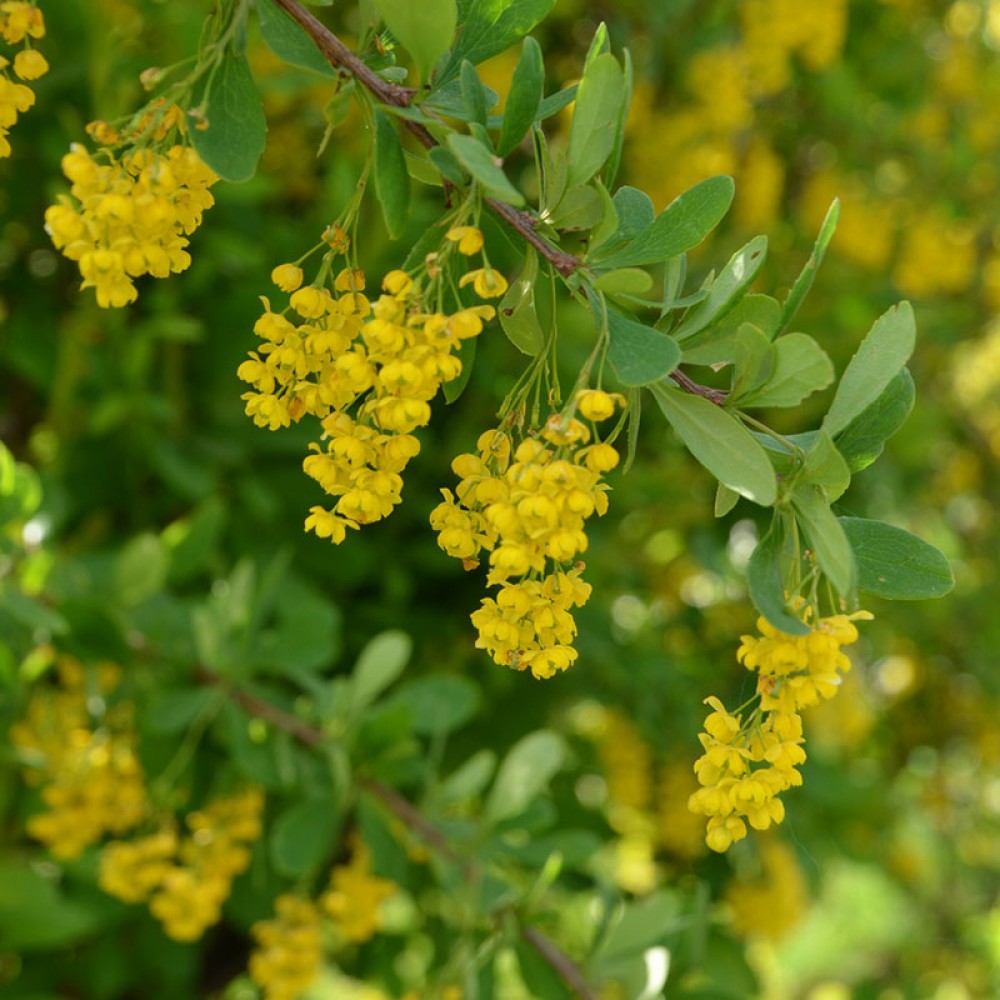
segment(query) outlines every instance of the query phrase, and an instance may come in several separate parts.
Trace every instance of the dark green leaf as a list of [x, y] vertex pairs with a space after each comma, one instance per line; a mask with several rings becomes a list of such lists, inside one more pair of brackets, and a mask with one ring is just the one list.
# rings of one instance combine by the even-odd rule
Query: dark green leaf
[[806, 264], [796, 280], [783, 307], [779, 330], [787, 329], [812, 285], [816, 274], [834, 234], [839, 216], [840, 206], [839, 199], [835, 199], [831, 205], [822, 224], [811, 254]]
[[409, 52], [422, 80], [427, 81], [436, 61], [451, 47], [457, 25], [457, 13], [456, 0], [420, 0], [420, 4], [408, 0], [374, 0], [391, 32]]
[[[459, 0], [459, 23], [462, 27], [448, 63], [441, 75], [442, 82], [455, 76], [463, 58], [476, 65], [505, 50], [529, 33], [548, 13], [556, 0]], [[422, 5], [413, 4], [414, 9], [423, 12]]]
[[608, 255], [601, 255], [599, 262], [602, 268], [611, 268], [659, 263], [685, 252], [702, 242], [728, 211], [734, 192], [734, 183], [729, 176], [716, 176], [705, 180], [678, 196], [655, 220], [651, 225]]
[[667, 335], [613, 309], [608, 309], [607, 316], [609, 334], [608, 359], [617, 378], [625, 386], [642, 386], [657, 382], [675, 369], [680, 361], [680, 350], [677, 344]]
[[763, 506], [772, 506], [777, 497], [777, 484], [772, 466], [762, 446], [733, 415], [702, 397], [689, 394], [657, 384], [653, 392], [668, 421], [695, 458], [722, 483], [748, 499]]
[[845, 460], [830, 437], [821, 429], [816, 435], [812, 444], [805, 454], [804, 470], [801, 482], [822, 488], [827, 501], [831, 503], [837, 500], [850, 485], [851, 473]]
[[586, 183], [598, 172], [609, 156], [614, 146], [621, 105], [625, 97], [623, 71], [615, 57], [608, 52], [595, 56], [587, 68], [577, 91], [567, 150], [568, 170], [568, 185], [572, 187]]
[[524, 40], [521, 56], [514, 73], [504, 108], [502, 124], [496, 150], [500, 156], [507, 156], [518, 144], [533, 124], [542, 100], [544, 84], [544, 68], [542, 52], [538, 43], [529, 35]]
[[538, 316], [535, 301], [535, 285], [537, 278], [538, 266], [537, 253], [529, 246], [522, 270], [516, 279], [512, 281], [498, 307], [498, 316], [503, 330], [514, 346], [529, 356], [537, 356], [544, 347], [545, 337]]
[[876, 321], [848, 365], [840, 381], [829, 411], [823, 421], [823, 427], [831, 436], [835, 436], [876, 401], [892, 380], [905, 365], [913, 351], [915, 339], [915, 322], [910, 302], [903, 301], [890, 309]]
[[734, 307], [742, 295], [756, 277], [766, 258], [768, 242], [766, 236], [759, 236], [735, 253], [713, 284], [706, 299], [688, 313], [681, 324], [671, 332], [676, 339], [682, 340], [704, 329]]
[[509, 204], [517, 206], [523, 205], [524, 198], [511, 183], [504, 173], [492, 151], [472, 136], [455, 133], [448, 133], [447, 142], [450, 149], [474, 179], [484, 189], [485, 193]]
[[261, 34], [265, 42], [274, 54], [287, 63], [328, 76], [335, 76], [336, 72], [304, 29], [271, 0], [258, 0], [257, 7], [260, 22]]
[[634, 69], [630, 51], [626, 48], [623, 53], [623, 70], [624, 74], [623, 95], [619, 105], [618, 115], [615, 125], [615, 134], [611, 152], [601, 171], [609, 186], [613, 184], [620, 167], [626, 132], [626, 124], [628, 119], [634, 85]]
[[447, 148], [440, 146], [429, 149], [427, 156], [444, 179], [456, 185], [462, 185], [464, 181], [461, 165], [455, 155]]
[[182, 732], [214, 704], [218, 704], [223, 696], [221, 690], [212, 687], [201, 686], [184, 688], [162, 688], [157, 692], [155, 700], [148, 703], [148, 708], [143, 712], [145, 724], [151, 732], [166, 734]]
[[376, 192], [389, 235], [395, 240], [403, 236], [408, 218], [410, 194], [410, 180], [402, 147], [396, 127], [392, 120], [378, 109], [375, 113], [375, 144], [374, 177]]
[[487, 102], [484, 87], [473, 65], [465, 59], [460, 66], [460, 91], [467, 121], [475, 121], [485, 126], [487, 119]]
[[798, 521], [802, 526], [819, 567], [842, 596], [849, 597], [856, 583], [856, 568], [852, 549], [842, 526], [831, 510], [822, 490], [814, 486], [807, 486], [793, 493], [792, 502]]
[[892, 380], [878, 398], [836, 435], [835, 440], [838, 448], [844, 456], [852, 472], [860, 471], [876, 460], [883, 450], [885, 442], [902, 426], [913, 408], [915, 397], [914, 383], [908, 369], [904, 367]]
[[551, 963], [526, 941], [522, 939], [515, 942], [514, 948], [522, 981], [527, 989], [527, 995], [548, 1000], [571, 1000], [576, 994], [569, 989]]
[[831, 360], [814, 339], [803, 333], [792, 333], [777, 338], [773, 343], [774, 367], [768, 379], [763, 385], [749, 392], [738, 401], [741, 407], [780, 407], [795, 406], [812, 393], [827, 387], [833, 381], [834, 371]]
[[877, 520], [842, 516], [839, 520], [853, 550], [858, 566], [858, 589], [883, 598], [901, 600], [918, 600], [945, 596], [954, 586], [954, 578], [947, 559], [937, 548], [905, 530]]
[[802, 621], [788, 612], [785, 594], [785, 574], [783, 570], [783, 547], [781, 522], [777, 514], [769, 531], [754, 549], [747, 566], [747, 584], [749, 595], [758, 612], [774, 627], [789, 635], [806, 635], [810, 630]]
[[445, 382], [442, 387], [444, 398], [449, 405], [454, 402], [461, 396], [469, 382], [474, 365], [477, 349], [478, 336], [462, 339], [455, 356], [462, 366], [459, 375], [455, 378]]
[[749, 321], [773, 341], [780, 319], [780, 304], [768, 295], [750, 294], [740, 299], [735, 305], [712, 323], [710, 328], [695, 335], [683, 345], [683, 359], [686, 364], [709, 365], [723, 364], [732, 360], [737, 330], [744, 323]]
[[[230, 50], [226, 52], [210, 84], [205, 105], [205, 128], [194, 127], [190, 131], [192, 145], [202, 160], [223, 179], [233, 182], [243, 182], [253, 177], [265, 146], [267, 128], [260, 97], [244, 54]], [[196, 105], [205, 100], [202, 92]]]
[[282, 813], [275, 822], [269, 840], [269, 851], [271, 862], [279, 873], [289, 878], [300, 878], [320, 866], [332, 853], [342, 817], [339, 804], [331, 798], [305, 799], [291, 806]]
[[566, 754], [566, 747], [561, 735], [547, 730], [539, 730], [524, 737], [513, 746], [501, 763], [497, 776], [484, 807], [484, 819], [492, 825], [522, 812], [546, 787], [551, 779], [561, 768]]

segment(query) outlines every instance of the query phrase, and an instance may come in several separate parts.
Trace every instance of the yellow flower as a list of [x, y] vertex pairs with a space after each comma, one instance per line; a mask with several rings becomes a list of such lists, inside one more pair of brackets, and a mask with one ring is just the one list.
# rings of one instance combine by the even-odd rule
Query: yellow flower
[[624, 407], [626, 402], [624, 397], [617, 393], [610, 393], [597, 389], [582, 389], [577, 394], [577, 401], [579, 412], [587, 419], [595, 421], [602, 421], [612, 416], [617, 406]]
[[35, 80], [46, 74], [49, 69], [49, 64], [41, 53], [33, 49], [19, 51], [14, 59], [13, 67], [16, 75], [23, 80]]
[[464, 287], [472, 283], [475, 291], [481, 298], [495, 298], [500, 297], [506, 292], [508, 285], [502, 274], [492, 268], [488, 267], [471, 271], [462, 276], [459, 282], [459, 287]]
[[301, 287], [304, 275], [301, 268], [291, 263], [286, 263], [276, 266], [271, 273], [271, 280], [282, 292], [293, 293]]
[[445, 237], [450, 241], [458, 243], [458, 249], [461, 254], [469, 256], [476, 254], [481, 250], [484, 242], [482, 233], [478, 228], [471, 226], [457, 226], [448, 230]]

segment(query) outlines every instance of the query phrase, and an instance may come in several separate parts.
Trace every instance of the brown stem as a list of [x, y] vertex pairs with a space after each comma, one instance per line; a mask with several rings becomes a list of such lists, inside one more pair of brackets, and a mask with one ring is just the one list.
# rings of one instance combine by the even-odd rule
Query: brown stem
[[[468, 882], [479, 879], [479, 868], [475, 863], [465, 862], [444, 835], [409, 802], [393, 789], [371, 777], [359, 776], [357, 780], [362, 788], [380, 801], [402, 822], [436, 850], [445, 860], [462, 865], [463, 875]], [[318, 748], [327, 738], [321, 730], [256, 696], [231, 686], [222, 678], [203, 667], [198, 667], [195, 674], [201, 683], [225, 688], [231, 700], [249, 715], [263, 720], [288, 733], [309, 747]], [[577, 995], [582, 1000], [597, 1000], [597, 995], [587, 983], [577, 965], [541, 931], [533, 927], [521, 927], [522, 936]]]
[[728, 395], [727, 391], [704, 386], [693, 381], [679, 369], [675, 369], [670, 375], [680, 388], [691, 394], [700, 396], [719, 406], [723, 405]]
[[568, 956], [555, 946], [551, 940], [535, 927], [522, 927], [521, 934], [524, 939], [546, 962], [562, 978], [564, 982], [576, 995], [584, 1000], [597, 1000], [598, 996], [583, 977], [579, 968]]
[[[385, 81], [345, 46], [339, 38], [295, 0], [274, 0], [278, 5], [303, 28], [333, 67], [346, 70], [383, 104], [402, 108], [409, 107], [415, 92], [412, 88], [401, 87]], [[491, 197], [484, 200], [494, 214], [516, 231], [565, 277], [575, 272], [582, 265], [579, 259], [552, 246], [535, 232], [537, 221], [532, 215]], [[440, 144], [421, 123], [404, 119], [404, 124], [425, 148], [430, 149]]]

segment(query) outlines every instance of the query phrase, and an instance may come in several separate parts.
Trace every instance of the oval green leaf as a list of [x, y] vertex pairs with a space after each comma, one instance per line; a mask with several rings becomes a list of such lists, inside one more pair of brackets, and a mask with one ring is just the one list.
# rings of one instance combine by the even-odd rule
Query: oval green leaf
[[336, 72], [304, 29], [275, 4], [274, 0], [258, 0], [257, 7], [262, 37], [270, 50], [281, 59], [289, 64], [328, 76], [335, 76]]
[[566, 751], [565, 743], [557, 733], [546, 730], [539, 730], [524, 737], [513, 746], [502, 762], [484, 808], [484, 819], [492, 825], [522, 812], [536, 796], [544, 790], [550, 780], [562, 766]]
[[269, 851], [271, 862], [278, 873], [289, 878], [298, 878], [307, 874], [322, 864], [329, 856], [334, 846], [341, 819], [341, 812], [336, 802], [331, 798], [316, 798], [299, 802], [285, 810], [276, 820], [269, 839]]
[[492, 151], [471, 135], [448, 133], [447, 142], [450, 149], [476, 182], [480, 184], [487, 194], [512, 205], [519, 206], [524, 204], [524, 198], [510, 182]]
[[607, 314], [610, 341], [607, 356], [616, 376], [622, 385], [631, 387], [648, 385], [658, 381], [674, 370], [680, 362], [681, 352], [675, 341], [667, 335], [610, 308]]
[[842, 516], [839, 521], [854, 552], [858, 568], [858, 589], [879, 597], [895, 600], [919, 600], [944, 596], [954, 587], [954, 577], [947, 559], [937, 548], [905, 530], [878, 520]]
[[375, 4], [389, 29], [410, 54], [422, 80], [426, 81], [437, 60], [451, 47], [457, 24], [457, 11], [456, 0], [421, 0], [420, 4], [408, 0], [375, 0]]
[[497, 148], [499, 155], [506, 156], [516, 147], [532, 125], [542, 100], [544, 85], [544, 66], [541, 48], [535, 39], [529, 36], [524, 39], [521, 56], [512, 78], [511, 87], [506, 100]]
[[758, 612], [775, 628], [789, 635], [806, 635], [810, 630], [803, 622], [788, 612], [785, 597], [785, 576], [782, 570], [782, 539], [780, 521], [776, 518], [770, 530], [758, 544], [751, 555], [747, 568], [747, 585], [749, 595]]
[[394, 239], [400, 238], [404, 232], [408, 218], [410, 194], [410, 179], [405, 157], [397, 130], [391, 119], [381, 111], [375, 111], [375, 142], [374, 177], [376, 192], [389, 235]]
[[852, 472], [860, 471], [874, 462], [882, 452], [885, 443], [903, 424], [913, 409], [915, 398], [914, 381], [908, 369], [904, 367], [892, 380], [880, 396], [837, 435], [835, 440], [838, 448], [844, 456]]
[[205, 107], [206, 129], [192, 128], [190, 134], [192, 144], [201, 159], [223, 179], [236, 183], [246, 181], [254, 176], [266, 142], [266, 124], [260, 96], [255, 84], [245, 55], [231, 50], [226, 52], [213, 78]]
[[777, 484], [773, 468], [762, 446], [734, 416], [702, 397], [689, 394], [658, 384], [652, 390], [668, 421], [695, 458], [722, 483], [746, 498], [763, 506], [772, 506], [777, 498]]
[[915, 341], [915, 322], [912, 308], [906, 300], [891, 308], [876, 321], [848, 365], [837, 388], [833, 402], [823, 422], [823, 427], [831, 436], [835, 436], [876, 401], [892, 380], [905, 365], [912, 353]]

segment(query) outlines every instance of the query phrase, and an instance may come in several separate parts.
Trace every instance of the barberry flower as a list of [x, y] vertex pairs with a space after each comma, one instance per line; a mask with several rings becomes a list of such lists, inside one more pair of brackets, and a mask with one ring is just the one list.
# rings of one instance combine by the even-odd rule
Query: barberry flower
[[469, 256], [476, 254], [482, 249], [484, 242], [482, 231], [473, 226], [456, 226], [448, 230], [446, 234], [447, 240], [458, 243], [458, 249], [461, 254]]
[[508, 287], [508, 283], [501, 273], [490, 267], [486, 267], [468, 272], [460, 279], [459, 286], [464, 287], [472, 283], [476, 293], [482, 298], [497, 298], [503, 296]]
[[255, 922], [251, 928], [251, 935], [257, 942], [248, 964], [248, 970], [252, 979], [262, 988], [265, 1000], [297, 1000], [316, 978], [322, 959], [320, 915], [313, 901], [284, 893], [275, 900], [275, 919]]

